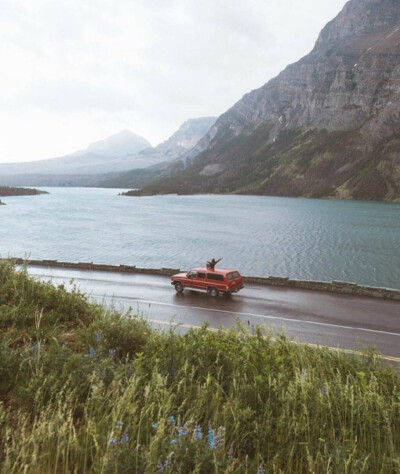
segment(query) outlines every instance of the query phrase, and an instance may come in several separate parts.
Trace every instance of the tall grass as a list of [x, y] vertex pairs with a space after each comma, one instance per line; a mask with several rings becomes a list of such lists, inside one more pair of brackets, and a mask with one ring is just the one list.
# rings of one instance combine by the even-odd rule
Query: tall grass
[[179, 336], [174, 330], [163, 332], [152, 330], [144, 320], [130, 313], [122, 315], [92, 304], [76, 289], [71, 292], [32, 280], [24, 271], [19, 272], [9, 263], [0, 263], [0, 473], [151, 473], [155, 472], [206, 473], [230, 472], [245, 473], [400, 473], [400, 377], [397, 369], [382, 366], [372, 352], [359, 360], [325, 350], [295, 345], [283, 335], [273, 341], [270, 333], [260, 328], [252, 337], [239, 324], [231, 331], [208, 332], [206, 327]]

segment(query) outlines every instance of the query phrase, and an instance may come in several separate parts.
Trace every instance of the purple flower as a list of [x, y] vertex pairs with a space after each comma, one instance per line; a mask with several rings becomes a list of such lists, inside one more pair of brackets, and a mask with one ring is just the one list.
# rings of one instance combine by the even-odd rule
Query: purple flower
[[110, 356], [114, 356], [116, 354], [116, 350], [114, 349], [109, 349], [109, 354]]
[[166, 466], [167, 470], [168, 469], [172, 466], [172, 459], [174, 455], [174, 454], [173, 450], [167, 457]]
[[214, 431], [211, 426], [210, 428], [209, 426], [208, 435], [208, 442], [209, 446], [211, 449], [215, 449], [216, 447], [214, 436]]
[[196, 441], [201, 440], [203, 436], [201, 426], [200, 426], [197, 424], [196, 424], [193, 431], [193, 436]]
[[123, 423], [124, 422], [118, 421], [116, 423], [116, 427], [118, 428], [122, 427]]
[[111, 437], [109, 440], [109, 444], [111, 445], [115, 445], [116, 441], [116, 438], [115, 437]]
[[120, 444], [126, 444], [128, 443], [130, 439], [127, 433], [125, 432], [123, 436], [121, 437]]
[[155, 431], [156, 429], [157, 431], [158, 425], [157, 423], [153, 423], [152, 426], [152, 427]]
[[101, 341], [102, 337], [102, 334], [100, 330], [99, 329], [96, 333], [96, 339], [98, 342]]
[[89, 351], [89, 355], [91, 358], [95, 357], [97, 353], [96, 352], [94, 348], [92, 347], [90, 347]]
[[219, 426], [217, 430], [217, 431], [216, 435], [214, 431], [210, 426], [209, 430], [208, 435], [208, 443], [211, 449], [217, 449], [223, 442], [225, 434], [225, 428], [221, 426]]
[[188, 431], [186, 427], [178, 427], [178, 436], [181, 437], [187, 435]]
[[169, 416], [168, 419], [169, 423], [173, 425], [175, 425], [176, 421], [174, 416], [172, 415], [173, 416]]
[[263, 465], [261, 464], [260, 464], [257, 471], [257, 474], [265, 474], [266, 471], [265, 470]]

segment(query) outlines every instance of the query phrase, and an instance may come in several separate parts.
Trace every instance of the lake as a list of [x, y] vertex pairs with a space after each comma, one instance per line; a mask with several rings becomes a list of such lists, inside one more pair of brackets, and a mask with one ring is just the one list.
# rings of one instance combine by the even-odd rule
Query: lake
[[205, 264], [208, 259], [223, 257], [220, 267], [239, 269], [245, 276], [283, 276], [298, 279], [347, 281], [367, 285], [400, 289], [400, 203], [388, 203], [301, 199], [252, 196], [182, 196], [126, 197], [117, 195], [122, 190], [83, 188], [40, 188], [49, 191], [49, 195], [10, 197], [1, 199], [8, 205], [0, 207], [0, 257], [25, 257], [35, 259], [53, 259], [75, 262], [81, 261], [119, 265], [123, 264], [151, 268], [168, 267], [186, 269]]

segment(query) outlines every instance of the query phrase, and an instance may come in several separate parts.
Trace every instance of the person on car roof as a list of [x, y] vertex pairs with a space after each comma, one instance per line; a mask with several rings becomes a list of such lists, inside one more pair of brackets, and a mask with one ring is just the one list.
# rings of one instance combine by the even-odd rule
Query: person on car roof
[[221, 258], [220, 258], [217, 260], [215, 260], [214, 257], [211, 261], [207, 261], [207, 268], [213, 270], [214, 270], [216, 264], [221, 260], [223, 259]]

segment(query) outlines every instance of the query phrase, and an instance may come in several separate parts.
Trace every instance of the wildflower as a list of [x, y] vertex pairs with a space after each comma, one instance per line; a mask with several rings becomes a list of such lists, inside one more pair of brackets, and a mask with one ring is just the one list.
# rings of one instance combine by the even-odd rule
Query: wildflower
[[110, 356], [114, 356], [116, 354], [116, 350], [114, 349], [109, 349], [109, 354]]
[[326, 395], [328, 391], [328, 388], [326, 384], [324, 384], [321, 389], [321, 393], [324, 395]]
[[161, 462], [160, 460], [159, 463], [157, 467], [158, 467], [158, 472], [164, 472], [164, 466]]
[[171, 445], [177, 444], [179, 442], [175, 439], [172, 439], [170, 442]]
[[185, 427], [178, 427], [178, 436], [181, 437], [187, 435], [188, 431], [189, 430]]
[[261, 464], [260, 464], [257, 471], [257, 474], [265, 474], [266, 471], [265, 470], [263, 465]]
[[89, 351], [89, 355], [91, 358], [95, 357], [97, 353], [96, 352], [94, 348], [92, 347], [90, 347]]
[[221, 426], [219, 426], [217, 432], [218, 435], [220, 436], [224, 436], [226, 430], [225, 427]]
[[233, 455], [233, 444], [231, 444], [227, 454], [228, 460], [232, 459]]
[[215, 449], [216, 447], [214, 439], [214, 431], [210, 425], [208, 432], [208, 442], [209, 446], [211, 449]]
[[173, 425], [175, 425], [176, 421], [174, 416], [172, 415], [173, 416], [169, 416], [168, 419], [169, 423]]
[[120, 443], [121, 445], [126, 444], [128, 443], [130, 439], [126, 431], [121, 438]]
[[152, 427], [155, 431], [156, 429], [157, 431], [158, 425], [157, 423], [153, 423], [152, 426]]
[[201, 426], [200, 426], [197, 424], [196, 424], [193, 431], [193, 436], [196, 441], [201, 440], [203, 436]]
[[115, 445], [116, 443], [116, 439], [115, 437], [111, 437], [109, 440], [109, 444], [111, 445]]
[[98, 330], [96, 333], [96, 339], [98, 342], [101, 341], [102, 337], [102, 335], [101, 331]]
[[217, 430], [217, 434], [214, 437], [212, 446], [210, 445], [211, 448], [214, 449], [218, 448], [224, 441], [225, 433], [225, 428], [221, 426], [219, 426]]
[[174, 451], [173, 451], [167, 456], [166, 467], [168, 470], [172, 465], [172, 459], [174, 455]]
[[116, 427], [118, 428], [122, 427], [123, 423], [124, 422], [118, 421], [116, 423]]

